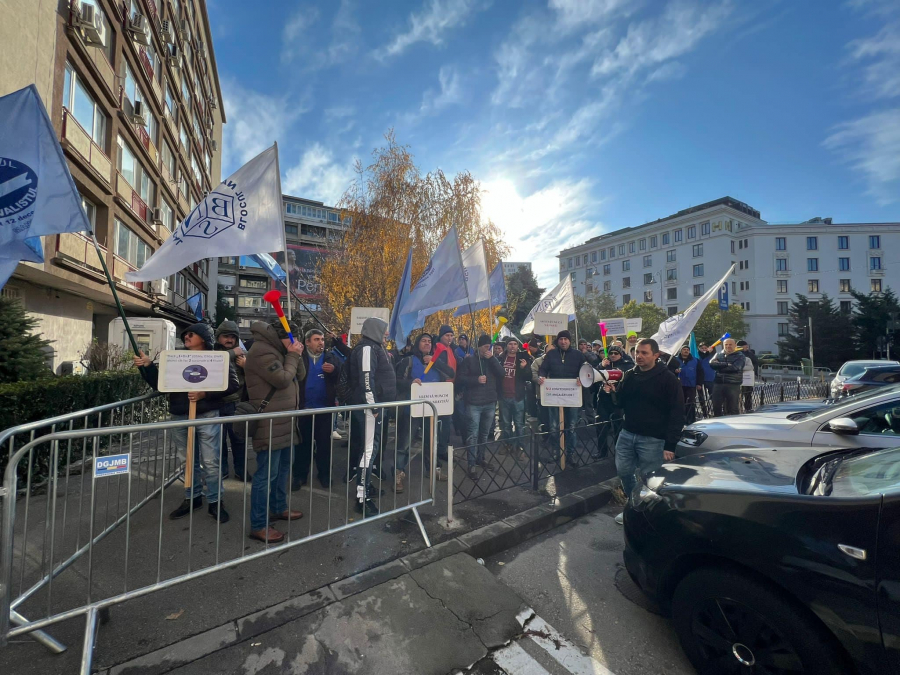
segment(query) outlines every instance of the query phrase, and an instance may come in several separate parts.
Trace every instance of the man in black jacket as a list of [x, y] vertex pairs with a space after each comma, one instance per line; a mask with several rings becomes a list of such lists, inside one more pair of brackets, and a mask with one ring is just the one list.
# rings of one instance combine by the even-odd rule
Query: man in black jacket
[[[580, 368], [585, 362], [584, 354], [571, 346], [571, 335], [568, 330], [563, 330], [557, 335], [556, 348], [547, 353], [539, 369], [539, 385], [543, 385], [546, 379], [570, 379], [580, 384], [579, 375]], [[560, 409], [563, 411], [565, 428], [565, 445], [567, 457], [570, 465], [574, 466], [575, 460], [576, 436], [574, 431], [578, 418], [580, 408], [567, 407]], [[559, 432], [560, 408], [556, 407], [547, 407], [550, 438]], [[562, 441], [562, 433], [559, 440]]]
[[[325, 337], [322, 330], [313, 327], [305, 332], [305, 348], [301, 357], [305, 363], [305, 375], [299, 382], [299, 409], [323, 409], [335, 407], [335, 387], [340, 373], [340, 362], [331, 352], [325, 349]], [[296, 491], [306, 484], [314, 454], [318, 478], [323, 488], [328, 489], [331, 484], [331, 445], [333, 425], [332, 414], [325, 413], [298, 417], [299, 444], [295, 448], [295, 457], [292, 469], [291, 491]]]
[[479, 476], [476, 467], [493, 472], [497, 467], [484, 459], [484, 445], [487, 441], [496, 408], [501, 381], [504, 375], [503, 367], [497, 358], [493, 356], [490, 336], [483, 334], [478, 339], [478, 347], [475, 355], [466, 357], [459, 369], [457, 380], [464, 388], [464, 398], [468, 415], [467, 460], [470, 479], [478, 481]]
[[[659, 354], [658, 343], [652, 339], [646, 338], [638, 341], [635, 348], [636, 368], [626, 372], [619, 384], [611, 383], [604, 386], [604, 390], [613, 394], [613, 402], [624, 409], [623, 427], [616, 444], [616, 469], [626, 496], [630, 498], [635, 485], [635, 470], [645, 473], [659, 467], [665, 461], [671, 461], [683, 427], [684, 401], [680, 380], [662, 363], [658, 362]], [[615, 520], [622, 523], [621, 514]]]
[[[208, 513], [222, 523], [228, 522], [229, 516], [222, 503], [220, 463], [221, 443], [221, 424], [196, 426], [195, 435], [193, 485], [185, 488], [185, 498], [181, 505], [168, 516], [173, 520], [183, 518], [202, 506], [201, 466], [207, 490]], [[224, 391], [212, 391], [174, 392], [169, 394], [169, 409], [172, 421], [188, 419], [190, 401], [196, 401], [196, 419], [202, 419], [219, 417], [219, 412], [226, 398], [240, 389], [240, 384], [234, 364], [229, 362], [228, 388]], [[180, 336], [186, 349], [197, 351], [226, 349], [215, 344], [213, 330], [206, 323], [196, 323], [186, 328]], [[141, 351], [134, 359], [135, 366], [143, 366], [141, 373], [146, 382], [153, 388], [157, 390], [159, 373], [155, 363]], [[174, 442], [179, 452], [186, 453], [187, 439], [187, 427], [179, 427], [172, 431]]]
[[715, 372], [713, 395], [714, 416], [735, 415], [739, 414], [739, 404], [740, 388], [743, 381], [743, 371], [746, 358], [742, 352], [737, 350], [736, 342], [732, 337], [723, 341], [723, 351], [716, 354], [709, 361], [709, 365]]
[[[361, 332], [362, 338], [352, 351], [349, 358], [350, 404], [370, 404], [395, 401], [396, 397], [396, 378], [391, 359], [383, 345], [387, 338], [387, 322], [379, 318], [371, 317], [364, 322]], [[380, 408], [351, 411], [351, 466], [357, 466], [357, 495], [356, 510], [365, 517], [379, 514], [377, 506], [372, 499], [373, 489], [370, 484], [373, 463], [378, 459], [381, 446], [384, 411]]]
[[[499, 403], [501, 435], [501, 444], [500, 453], [511, 452], [513, 449], [509, 439], [525, 436], [525, 409], [526, 383], [532, 379], [530, 363], [531, 359], [527, 352], [519, 349], [518, 339], [513, 336], [506, 340], [506, 350], [500, 359], [504, 369], [504, 375], [501, 385]], [[524, 440], [520, 437], [515, 444], [519, 461], [529, 461], [523, 450]]]

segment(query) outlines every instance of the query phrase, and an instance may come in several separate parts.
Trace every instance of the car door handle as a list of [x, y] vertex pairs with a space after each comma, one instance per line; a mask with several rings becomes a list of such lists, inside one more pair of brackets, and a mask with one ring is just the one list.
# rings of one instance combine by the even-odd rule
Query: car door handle
[[867, 560], [867, 551], [864, 549], [844, 544], [838, 544], [839, 550], [849, 557], [859, 560]]

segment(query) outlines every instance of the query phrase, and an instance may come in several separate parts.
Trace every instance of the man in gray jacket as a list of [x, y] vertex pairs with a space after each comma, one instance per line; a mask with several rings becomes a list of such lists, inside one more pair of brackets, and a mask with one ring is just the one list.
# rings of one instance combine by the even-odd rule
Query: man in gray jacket
[[743, 352], [737, 350], [736, 341], [729, 337], [723, 344], [723, 351], [718, 353], [709, 360], [709, 365], [715, 372], [713, 395], [714, 416], [739, 415], [739, 402], [745, 359]]

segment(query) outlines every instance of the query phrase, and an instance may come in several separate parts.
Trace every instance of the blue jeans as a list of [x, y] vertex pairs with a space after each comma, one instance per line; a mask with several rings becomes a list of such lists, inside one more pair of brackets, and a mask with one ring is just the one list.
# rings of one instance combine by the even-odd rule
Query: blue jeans
[[[228, 450], [225, 442], [230, 442], [234, 469], [236, 475], [243, 476], [245, 471], [246, 455], [246, 442], [236, 434], [231, 423], [224, 423], [222, 427], [221, 442], [222, 446], [221, 463], [221, 473], [223, 477], [228, 477], [229, 473], [228, 460]], [[220, 409], [220, 417], [232, 417], [235, 413], [236, 403], [232, 402], [224, 404]]]
[[623, 429], [620, 433], [616, 444], [615, 455], [617, 473], [622, 482], [623, 489], [629, 500], [636, 484], [634, 471], [639, 470], [642, 474], [654, 470], [663, 464], [664, 440], [632, 433]]
[[[576, 439], [575, 428], [580, 412], [580, 408], [567, 407], [562, 409], [564, 413], [565, 439], [565, 448], [567, 456], [573, 456], [576, 450]], [[550, 435], [551, 442], [559, 443], [559, 407], [547, 407], [548, 423]]]
[[259, 530], [266, 527], [267, 517], [267, 510], [273, 513], [282, 513], [287, 510], [287, 485], [290, 474], [291, 447], [281, 449], [265, 451], [256, 453], [257, 468], [252, 478], [250, 525], [252, 530]]
[[[218, 502], [221, 496], [220, 451], [221, 453], [221, 424], [195, 427], [193, 487], [185, 486], [185, 498], [190, 499], [199, 496], [203, 493], [201, 482], [201, 470], [207, 491], [207, 498], [210, 505]], [[187, 427], [181, 427], [173, 430], [173, 436], [179, 458], [184, 459], [186, 455], [187, 437]], [[197, 419], [204, 419], [215, 418], [219, 416], [219, 412], [215, 410], [197, 415]], [[186, 420], [188, 415], [172, 415], [171, 420]]]
[[484, 460], [484, 445], [487, 441], [489, 432], [493, 421], [496, 407], [495, 403], [480, 405], [467, 404], [468, 424], [468, 435], [467, 439], [468, 451], [467, 459], [469, 468], [473, 468], [476, 464]]
[[[525, 401], [512, 398], [501, 398], [499, 402], [499, 408], [501, 431], [501, 440], [508, 440], [515, 437], [522, 437], [525, 433]], [[515, 444], [520, 447], [524, 443], [521, 439]], [[513, 425], [516, 427], [513, 431]]]

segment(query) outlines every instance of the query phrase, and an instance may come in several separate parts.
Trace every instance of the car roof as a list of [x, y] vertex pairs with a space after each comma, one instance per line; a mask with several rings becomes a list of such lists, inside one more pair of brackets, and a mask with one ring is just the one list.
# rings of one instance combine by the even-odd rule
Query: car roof
[[870, 395], [865, 395], [851, 396], [840, 402], [829, 406], [824, 406], [820, 409], [815, 409], [810, 411], [806, 419], [813, 419], [821, 415], [832, 414], [837, 410], [845, 408], [851, 408], [859, 404], [864, 402], [864, 405], [876, 405], [892, 399], [897, 399], [900, 403], [900, 384], [893, 384], [883, 387], [873, 389], [877, 393]]

